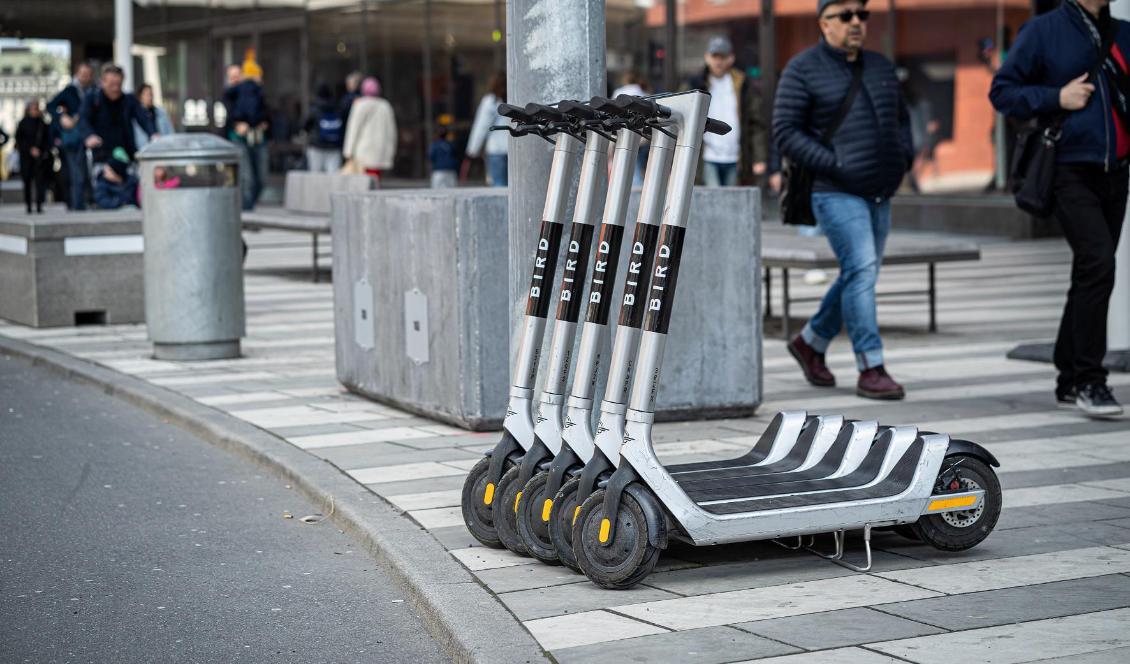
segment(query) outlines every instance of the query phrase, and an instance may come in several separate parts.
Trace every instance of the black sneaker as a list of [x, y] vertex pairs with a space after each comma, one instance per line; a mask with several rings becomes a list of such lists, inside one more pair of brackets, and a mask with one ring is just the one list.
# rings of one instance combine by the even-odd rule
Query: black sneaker
[[1056, 400], [1058, 408], [1074, 410], [1076, 406], [1077, 393], [1075, 387], [1057, 387], [1055, 391]]
[[1077, 391], [1076, 405], [1083, 413], [1091, 417], [1102, 418], [1109, 418], [1121, 416], [1124, 410], [1114, 397], [1108, 386], [1102, 383], [1095, 383], [1079, 387]]

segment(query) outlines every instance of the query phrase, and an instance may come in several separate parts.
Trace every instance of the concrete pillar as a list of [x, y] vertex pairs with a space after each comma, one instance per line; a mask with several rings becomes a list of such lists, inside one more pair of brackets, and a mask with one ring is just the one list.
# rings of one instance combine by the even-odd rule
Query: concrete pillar
[[[1108, 358], [1112, 353], [1123, 371], [1130, 370], [1130, 233], [1126, 232], [1130, 223], [1125, 219], [1116, 256], [1117, 271], [1115, 288], [1110, 301], [1108, 312]], [[1130, 21], [1130, 2], [1114, 2], [1110, 6], [1112, 16]]]
[[114, 22], [115, 26], [114, 47], [114, 59], [116, 64], [121, 67], [124, 73], [123, 90], [132, 91], [135, 87], [132, 56], [133, 34], [132, 0], [114, 0]]
[[[587, 99], [606, 92], [605, 0], [510, 0], [506, 5], [507, 93], [509, 104], [524, 105], [529, 102], [547, 103], [565, 99]], [[549, 175], [553, 145], [534, 136], [509, 140], [509, 293], [511, 305], [511, 330], [516, 329], [524, 309]], [[518, 343], [511, 341], [511, 359]]]

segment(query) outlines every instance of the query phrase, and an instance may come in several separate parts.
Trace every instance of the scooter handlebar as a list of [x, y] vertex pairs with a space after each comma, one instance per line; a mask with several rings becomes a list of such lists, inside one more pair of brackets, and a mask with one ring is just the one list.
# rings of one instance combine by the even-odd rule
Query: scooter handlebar
[[586, 105], [582, 102], [571, 100], [566, 100], [559, 103], [557, 108], [560, 112], [579, 120], [586, 121], [590, 121], [599, 119], [598, 113], [592, 108]]
[[517, 106], [505, 103], [500, 103], [497, 109], [497, 113], [501, 116], [515, 120], [519, 122], [529, 122], [534, 119], [527, 113], [525, 109]]
[[531, 102], [526, 105], [525, 112], [534, 122], [556, 122], [567, 121], [568, 117], [564, 113], [557, 109], [550, 106]]
[[621, 108], [641, 115], [653, 118], [666, 119], [670, 117], [671, 113], [670, 109], [652, 100], [625, 94], [621, 94], [615, 99], [615, 104]]

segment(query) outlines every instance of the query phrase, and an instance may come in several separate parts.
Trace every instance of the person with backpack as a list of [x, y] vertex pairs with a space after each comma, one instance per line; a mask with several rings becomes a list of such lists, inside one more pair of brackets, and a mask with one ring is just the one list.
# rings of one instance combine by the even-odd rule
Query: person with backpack
[[826, 235], [840, 266], [839, 275], [826, 292], [816, 313], [787, 347], [800, 365], [808, 382], [816, 386], [835, 386], [835, 379], [825, 363], [825, 351], [845, 326], [852, 345], [859, 374], [855, 393], [867, 399], [903, 399], [906, 391], [886, 371], [877, 316], [875, 289], [891, 220], [890, 200], [914, 160], [908, 113], [892, 63], [881, 54], [863, 49], [869, 12], [862, 0], [817, 0], [818, 22], [822, 35], [821, 42], [792, 58], [782, 73], [775, 100], [773, 118], [774, 141], [782, 157], [808, 170], [813, 175], [810, 199], [812, 216]]
[[1054, 360], [1058, 373], [1055, 397], [1060, 407], [1076, 407], [1085, 415], [1098, 418], [1120, 416], [1122, 408], [1109, 389], [1103, 360], [1106, 353], [1108, 305], [1115, 281], [1115, 254], [1127, 205], [1130, 146], [1130, 23], [1110, 17], [1109, 0], [1066, 0], [1062, 5], [1025, 23], [992, 83], [989, 97], [996, 109], [1017, 120], [1037, 119], [1054, 138], [1054, 160], [1051, 190], [1053, 211], [1073, 252], [1071, 283], [1055, 343]]
[[305, 124], [307, 139], [306, 155], [307, 159], [307, 170], [312, 172], [337, 173], [342, 167], [341, 153], [345, 132], [345, 122], [341, 113], [339, 103], [333, 98], [330, 86], [323, 84], [318, 86], [312, 112]]
[[120, 67], [110, 64], [103, 66], [100, 79], [101, 88], [84, 98], [80, 115], [79, 129], [84, 145], [91, 150], [95, 173], [94, 184], [96, 201], [119, 203], [123, 198], [117, 195], [108, 195], [106, 191], [135, 188], [137, 181], [133, 171], [134, 156], [137, 150], [133, 128], [134, 122], [153, 140], [158, 134], [152, 120], [136, 97], [123, 91], [124, 73]]
[[46, 110], [52, 120], [51, 124], [54, 144], [60, 149], [64, 175], [67, 182], [66, 206], [72, 210], [86, 210], [90, 179], [89, 167], [86, 149], [79, 128], [80, 111], [84, 100], [96, 90], [93, 80], [93, 70], [90, 64], [83, 62], [75, 68], [73, 81], [48, 102]]

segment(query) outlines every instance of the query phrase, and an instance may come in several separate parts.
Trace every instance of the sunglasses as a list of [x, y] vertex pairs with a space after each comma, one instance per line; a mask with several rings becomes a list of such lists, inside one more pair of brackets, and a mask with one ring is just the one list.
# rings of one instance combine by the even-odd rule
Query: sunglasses
[[853, 17], [858, 17], [861, 22], [865, 22], [869, 19], [871, 12], [865, 9], [859, 10], [845, 10], [837, 13], [825, 15], [823, 18], [828, 19], [837, 18], [842, 22], [846, 24], [851, 22]]

